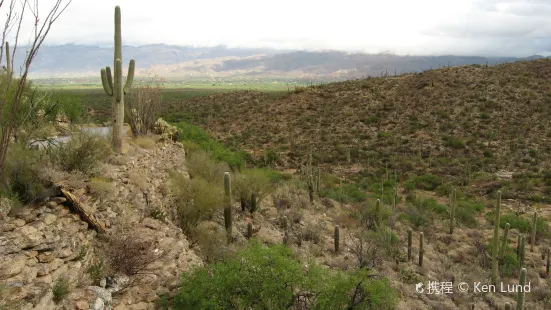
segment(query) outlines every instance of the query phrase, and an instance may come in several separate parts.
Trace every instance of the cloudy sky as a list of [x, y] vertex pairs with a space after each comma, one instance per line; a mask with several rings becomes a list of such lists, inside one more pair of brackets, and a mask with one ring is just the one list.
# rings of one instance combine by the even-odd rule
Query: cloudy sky
[[[113, 23], [114, 5], [121, 5], [122, 15], [123, 44], [136, 45], [159, 43], [182, 45], [209, 46], [222, 44], [232, 47], [270, 47], [314, 50], [319, 49], [336, 49], [374, 53], [381, 52], [416, 55], [436, 55], [441, 54], [495, 56], [528, 56], [536, 54], [551, 55], [551, 0], [338, 0], [281, 0], [273, 1], [251, 0], [209, 0], [195, 1], [173, 0], [74, 0], [54, 25], [45, 44], [113, 44]], [[41, 12], [45, 12], [55, 0], [40, 0]], [[0, 22], [3, 26], [5, 15], [2, 11]]]

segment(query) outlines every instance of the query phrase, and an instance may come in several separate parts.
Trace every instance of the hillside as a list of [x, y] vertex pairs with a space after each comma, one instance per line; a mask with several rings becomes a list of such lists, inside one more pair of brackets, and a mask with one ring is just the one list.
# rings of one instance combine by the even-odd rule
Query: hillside
[[[280, 159], [274, 164], [281, 169], [299, 168], [309, 152], [313, 153], [314, 161], [329, 172], [334, 172], [355, 180], [380, 179], [387, 169], [405, 181], [414, 174], [434, 174], [440, 177], [439, 182], [473, 186], [472, 190], [484, 194], [501, 187], [505, 197], [518, 197], [535, 201], [548, 201], [551, 193], [550, 146], [551, 132], [548, 125], [551, 114], [551, 93], [549, 89], [551, 74], [551, 59], [541, 59], [487, 67], [478, 65], [447, 68], [384, 78], [371, 78], [296, 89], [284, 95], [276, 96], [248, 91], [188, 99], [172, 107], [185, 119], [205, 127], [229, 145], [246, 150], [258, 160], [264, 152], [275, 152]], [[499, 182], [494, 175], [499, 171], [506, 179]]]

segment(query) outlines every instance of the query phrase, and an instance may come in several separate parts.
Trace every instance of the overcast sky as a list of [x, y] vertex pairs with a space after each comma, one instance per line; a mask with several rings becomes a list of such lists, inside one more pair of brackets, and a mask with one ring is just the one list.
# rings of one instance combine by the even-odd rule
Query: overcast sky
[[[113, 24], [114, 6], [121, 5], [123, 45], [141, 45], [155, 43], [202, 46], [225, 45], [232, 47], [267, 47], [301, 49], [334, 49], [366, 52], [371, 53], [386, 52], [415, 55], [437, 55], [442, 54], [496, 56], [528, 56], [536, 54], [551, 55], [551, 0], [338, 0], [280, 0], [274, 1], [252, 0], [203, 0], [195, 1], [173, 0], [74, 0], [54, 25], [46, 41], [48, 45], [69, 43], [82, 44], [112, 44], [114, 28]], [[45, 13], [55, 0], [40, 0], [41, 11]], [[2, 11], [0, 22], [3, 26], [5, 15]]]

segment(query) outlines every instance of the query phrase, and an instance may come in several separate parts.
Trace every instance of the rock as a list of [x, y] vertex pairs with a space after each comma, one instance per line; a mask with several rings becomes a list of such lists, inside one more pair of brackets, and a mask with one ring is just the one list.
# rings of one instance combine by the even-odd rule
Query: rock
[[46, 214], [45, 215], [43, 219], [42, 219], [45, 225], [50, 225], [54, 223], [57, 219], [57, 217], [55, 215], [48, 213]]
[[54, 198], [50, 200], [58, 204], [62, 204], [66, 202], [68, 200], [64, 197], [54, 197]]
[[4, 261], [0, 265], [0, 280], [8, 279], [22, 272], [26, 265], [27, 259], [25, 255], [20, 254], [15, 256], [9, 257]]
[[66, 258], [71, 256], [72, 254], [73, 256], [73, 251], [69, 248], [64, 248], [57, 252], [56, 256], [59, 258]]
[[89, 309], [89, 305], [87, 301], [81, 300], [80, 300], [75, 303], [75, 310], [87, 310]]
[[150, 228], [154, 230], [159, 230], [162, 223], [159, 221], [149, 217], [146, 217], [142, 222], [142, 224], [146, 227]]

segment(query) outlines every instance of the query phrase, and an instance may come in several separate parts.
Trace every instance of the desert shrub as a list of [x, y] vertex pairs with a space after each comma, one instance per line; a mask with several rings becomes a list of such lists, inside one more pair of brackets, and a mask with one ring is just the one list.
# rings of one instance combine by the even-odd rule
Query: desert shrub
[[201, 178], [197, 177], [190, 181], [184, 174], [171, 173], [169, 188], [177, 210], [180, 226], [188, 236], [192, 236], [197, 225], [201, 221], [211, 219], [215, 211], [220, 209], [223, 205], [223, 187], [212, 184]]
[[404, 183], [404, 189], [405, 193], [411, 193], [416, 189], [416, 185], [415, 184], [412, 180], [409, 180]]
[[394, 260], [395, 259], [399, 258], [401, 249], [399, 246], [400, 241], [396, 233], [391, 229], [383, 224], [379, 224], [381, 225], [376, 225], [375, 231], [371, 233], [373, 239], [376, 245], [380, 247], [385, 251], [387, 256]]
[[318, 244], [322, 241], [323, 227], [323, 223], [319, 222], [312, 224], [307, 224], [302, 231], [302, 237], [304, 241], [309, 241], [313, 243], [314, 244]]
[[92, 280], [94, 284], [99, 285], [100, 280], [108, 275], [108, 268], [103, 258], [99, 257], [96, 261], [90, 264], [86, 270]]
[[90, 179], [89, 184], [90, 192], [100, 198], [110, 196], [114, 194], [116, 189], [114, 183], [110, 179], [98, 177], [94, 177]]
[[52, 287], [53, 297], [53, 301], [57, 303], [61, 301], [68, 295], [69, 291], [69, 283], [67, 279], [63, 277], [61, 277], [55, 282], [53, 288]]
[[[510, 223], [510, 229], [516, 229], [522, 233], [527, 233], [532, 231], [532, 219], [527, 217], [517, 216], [516, 214], [508, 212], [510, 213], [500, 214], [500, 227], [504, 230], [506, 223]], [[538, 216], [536, 224], [536, 230], [537, 236], [549, 236], [549, 223], [544, 219]], [[494, 210], [486, 213], [485, 217], [488, 222], [492, 225], [494, 224], [495, 214]]]
[[[366, 271], [347, 273], [340, 271], [331, 271], [318, 266], [313, 262], [306, 267], [294, 258], [291, 250], [282, 245], [264, 246], [253, 239], [250, 245], [230, 259], [204, 267], [199, 267], [183, 274], [182, 284], [178, 294], [174, 299], [174, 309], [282, 309], [304, 307], [307, 303], [310, 309], [337, 309], [351, 307], [353, 302], [357, 302], [356, 307], [363, 309], [393, 309], [397, 302], [397, 294], [386, 279], [379, 280], [371, 277]], [[351, 295], [357, 295], [357, 299], [352, 300]]]
[[291, 208], [306, 208], [310, 205], [307, 192], [303, 189], [297, 186], [292, 183], [286, 183], [276, 189], [272, 196], [274, 206], [284, 209]]
[[251, 198], [252, 193], [256, 194], [257, 207], [266, 196], [274, 190], [274, 186], [269, 177], [268, 170], [262, 169], [245, 169], [240, 173], [235, 175], [232, 184], [232, 193], [236, 199], [243, 199], [248, 202]]
[[437, 176], [432, 174], [424, 174], [426, 175], [418, 176], [414, 176], [413, 181], [415, 185], [416, 188], [421, 189], [432, 191], [433, 191], [442, 183], [441, 179]]
[[417, 205], [413, 204], [408, 204], [407, 211], [401, 216], [406, 218], [416, 229], [427, 226], [432, 222], [432, 218], [428, 210]]
[[124, 101], [125, 105], [125, 116], [126, 120], [130, 125], [132, 133], [136, 137], [146, 135], [153, 130], [154, 123], [158, 119], [158, 115], [162, 112], [163, 105], [162, 88], [164, 80], [157, 76], [149, 77], [149, 81], [141, 81], [135, 85]]
[[225, 172], [230, 170], [229, 169], [228, 165], [222, 162], [218, 162], [210, 157], [208, 153], [204, 151], [197, 151], [190, 154], [186, 159], [186, 166], [191, 178], [199, 177], [213, 184], [223, 185], [223, 177]]
[[226, 245], [226, 232], [221, 226], [213, 222], [204, 222], [200, 224], [195, 232], [194, 236], [200, 249], [200, 254], [207, 264], [222, 261], [226, 254], [228, 253]]
[[456, 210], [456, 221], [468, 227], [472, 228], [477, 226], [477, 222], [475, 216], [479, 213], [485, 208], [483, 203], [466, 200], [458, 200]]
[[361, 188], [359, 184], [351, 183], [347, 184], [343, 183], [342, 188], [337, 185], [332, 187], [328, 187], [321, 190], [320, 195], [324, 197], [330, 198], [337, 201], [345, 203], [358, 202], [365, 201], [366, 197], [365, 191]]
[[123, 232], [118, 232], [115, 234], [111, 235], [106, 248], [105, 249], [105, 255], [109, 269], [109, 272], [113, 274], [123, 274], [129, 276], [133, 276], [143, 271], [149, 265], [159, 258], [158, 254], [154, 252], [155, 240], [149, 239], [142, 239], [131, 233]]
[[156, 147], [156, 142], [154, 141], [152, 136], [149, 137], [139, 136], [132, 139], [132, 143], [144, 149], [152, 149]]
[[363, 203], [359, 206], [352, 212], [351, 217], [361, 222], [364, 226], [371, 230], [375, 230], [375, 225], [379, 224], [388, 220], [392, 213], [392, 211], [389, 207], [384, 204], [380, 203], [378, 209], [377, 207], [376, 200], [371, 200]]
[[54, 147], [48, 150], [49, 155], [57, 166], [61, 169], [68, 172], [75, 171], [80, 171], [86, 173], [92, 172], [97, 166], [99, 162], [108, 158], [111, 153], [111, 149], [110, 142], [105, 138], [97, 135], [85, 133], [75, 133], [67, 143], [60, 143], [59, 147]]
[[6, 159], [4, 164], [5, 170], [2, 176], [1, 192], [1, 196], [14, 199], [22, 203], [28, 203], [41, 198], [45, 192], [46, 188], [46, 182], [41, 177], [41, 169], [48, 164], [48, 160], [44, 156], [44, 152], [40, 150], [28, 149], [25, 144], [17, 143], [11, 144], [6, 155]]

